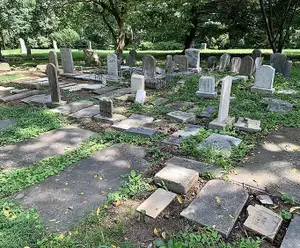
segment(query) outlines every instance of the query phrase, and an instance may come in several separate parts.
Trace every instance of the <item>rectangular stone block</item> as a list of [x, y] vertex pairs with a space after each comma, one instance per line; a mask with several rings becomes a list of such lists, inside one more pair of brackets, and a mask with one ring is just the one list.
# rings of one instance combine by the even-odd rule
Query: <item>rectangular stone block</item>
[[18, 100], [31, 96], [39, 94], [40, 91], [38, 90], [31, 90], [33, 91], [28, 91], [21, 93], [16, 94], [4, 97], [0, 97], [0, 102], [8, 102]]
[[175, 112], [171, 112], [166, 115], [172, 120], [175, 121], [182, 123], [186, 123], [195, 121], [196, 117], [197, 116], [193, 113], [189, 113], [180, 111], [173, 111]]
[[152, 117], [141, 115], [133, 114], [128, 118], [112, 126], [116, 129], [122, 131], [127, 130], [131, 128], [137, 128], [142, 126], [148, 123], [149, 123], [153, 122], [154, 118]]
[[68, 104], [60, 106], [52, 110], [53, 112], [58, 113], [64, 115], [68, 115], [79, 111], [86, 108], [93, 106], [95, 104], [91, 101], [81, 101], [77, 102], [72, 102]]
[[111, 118], [102, 116], [99, 114], [94, 116], [93, 115], [93, 120], [97, 121], [101, 123], [112, 125], [114, 125], [114, 124], [126, 119], [127, 117], [123, 115], [119, 114], [113, 114]]
[[289, 226], [286, 234], [280, 247], [281, 248], [300, 248], [300, 216], [296, 215], [295, 215], [291, 222]]
[[149, 128], [139, 127], [141, 128], [132, 128], [134, 127], [127, 129], [127, 132], [143, 136], [147, 137], [151, 137], [155, 135], [157, 132], [157, 130]]
[[259, 120], [254, 120], [247, 118], [240, 117], [237, 122], [234, 126], [235, 126], [237, 130], [249, 132], [257, 132], [261, 131], [261, 126], [260, 128], [261, 121]]
[[81, 110], [70, 115], [69, 116], [75, 119], [91, 118], [96, 115], [100, 113], [100, 110], [98, 105], [94, 105], [94, 106], [89, 107]]

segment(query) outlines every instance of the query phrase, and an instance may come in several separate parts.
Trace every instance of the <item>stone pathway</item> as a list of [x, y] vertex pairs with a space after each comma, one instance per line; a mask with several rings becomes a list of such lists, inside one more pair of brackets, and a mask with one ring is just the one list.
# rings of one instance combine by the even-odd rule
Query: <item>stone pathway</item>
[[148, 164], [144, 158], [146, 154], [143, 148], [131, 146], [126, 144], [119, 144], [108, 148], [101, 150], [91, 157], [85, 159], [61, 172], [59, 175], [50, 177], [41, 183], [25, 190], [16, 195], [15, 199], [25, 206], [37, 209], [43, 220], [48, 232], [58, 232], [71, 230], [72, 227], [80, 221], [86, 218], [87, 214], [93, 211], [98, 207], [102, 205], [107, 198], [107, 194], [117, 190], [122, 181], [121, 176], [130, 173], [131, 170], [142, 171], [147, 168]]
[[95, 133], [73, 126], [68, 127], [44, 133], [37, 137], [26, 141], [11, 145], [0, 148], [0, 166], [5, 170], [10, 170], [16, 168], [25, 167], [33, 164], [38, 162], [42, 159], [52, 156], [64, 154], [66, 148], [71, 149], [79, 147], [80, 143], [92, 136]]

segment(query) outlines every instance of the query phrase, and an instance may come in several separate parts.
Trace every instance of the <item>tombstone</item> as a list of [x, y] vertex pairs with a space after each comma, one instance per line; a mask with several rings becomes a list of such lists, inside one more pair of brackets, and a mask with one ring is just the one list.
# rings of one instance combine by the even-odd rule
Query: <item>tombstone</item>
[[208, 68], [211, 69], [215, 69], [217, 65], [217, 57], [215, 56], [210, 56], [208, 59]]
[[175, 68], [173, 59], [172, 55], [167, 55], [166, 60], [165, 68], [167, 73], [173, 73]]
[[114, 81], [118, 79], [118, 59], [116, 54], [110, 54], [108, 55], [107, 56], [107, 68], [108, 80], [110, 81]]
[[230, 117], [229, 114], [230, 95], [231, 91], [232, 81], [232, 77], [230, 76], [226, 76], [226, 77], [222, 79], [222, 87], [220, 101], [219, 109], [218, 118], [213, 121], [209, 123], [209, 129], [216, 129], [223, 130], [228, 126], [232, 125], [234, 123], [235, 119], [234, 117]]
[[216, 98], [217, 96], [217, 94], [215, 90], [215, 77], [211, 76], [202, 76], [199, 81], [199, 89], [196, 93], [196, 95], [202, 98]]
[[139, 90], [144, 90], [145, 88], [145, 80], [144, 76], [136, 74], [133, 74], [131, 77], [131, 93], [134, 94]]
[[255, 65], [254, 68], [256, 72], [262, 65], [264, 58], [262, 57], [257, 57], [255, 60]]
[[196, 69], [200, 68], [200, 51], [199, 49], [189, 48], [191, 49], [187, 49], [185, 50], [185, 54], [187, 57], [188, 63], [188, 67], [191, 68], [196, 68]]
[[57, 52], [58, 49], [57, 44], [57, 43], [54, 39], [53, 42], [53, 49]]
[[55, 51], [50, 51], [48, 56], [49, 60], [50, 65], [51, 64], [54, 64], [56, 68], [56, 69], [58, 73], [59, 67], [58, 62], [57, 55]]
[[287, 60], [287, 56], [283, 54], [279, 53], [275, 53], [271, 55], [270, 60], [270, 65], [274, 68], [276, 73], [280, 73], [283, 74], [286, 67]]
[[100, 112], [100, 116], [107, 118], [112, 118], [113, 116], [113, 100], [111, 98], [105, 97], [103, 97], [99, 99]]
[[240, 57], [234, 57], [233, 59], [232, 57], [231, 64], [231, 72], [235, 73], [239, 73], [241, 65], [241, 61], [242, 61]]
[[201, 43], [201, 50], [206, 50], [207, 48], [207, 43]]
[[48, 64], [47, 67], [47, 74], [51, 92], [51, 95], [52, 107], [56, 107], [61, 104], [66, 103], [61, 101], [61, 96], [59, 84], [57, 73], [57, 70], [54, 64]]
[[255, 58], [260, 58], [262, 55], [262, 53], [260, 49], [255, 49], [252, 51], [252, 55], [251, 55], [254, 61], [257, 59]]
[[92, 50], [92, 45], [91, 41], [87, 41], [87, 45], [89, 50]]
[[143, 105], [145, 103], [146, 99], [146, 91], [144, 90], [139, 90], [136, 92], [136, 96], [135, 101], [136, 102]]
[[153, 56], [149, 55], [145, 55], [143, 58], [142, 65], [143, 63], [143, 73], [145, 77], [145, 80], [150, 79], [152, 79], [156, 77], [156, 60]]
[[231, 56], [228, 54], [223, 54], [220, 58], [220, 64], [219, 69], [220, 71], [224, 71], [228, 69], [230, 64]]
[[255, 84], [251, 89], [252, 92], [275, 93], [275, 89], [273, 87], [274, 80], [275, 76], [275, 70], [272, 66], [266, 65], [262, 65], [256, 72]]
[[126, 66], [135, 67], [136, 62], [133, 56], [129, 53], [126, 57]]
[[23, 54], [27, 54], [27, 49], [25, 43], [25, 41], [21, 38], [19, 38], [20, 46], [20, 53]]
[[246, 56], [241, 60], [241, 64], [239, 74], [250, 77], [252, 74], [254, 66], [254, 61], [252, 57], [248, 55]]
[[186, 55], [175, 55], [174, 58], [174, 62], [176, 66], [180, 72], [184, 71], [188, 71], [188, 59]]
[[65, 73], [74, 73], [74, 64], [73, 60], [72, 51], [70, 48], [60, 48], [60, 52], [62, 61], [63, 71]]
[[293, 63], [291, 60], [288, 60], [285, 65], [283, 73], [284, 77], [288, 79], [290, 78], [290, 75]]
[[129, 56], [130, 54], [135, 62], [137, 59], [137, 52], [134, 50], [130, 50], [129, 52]]

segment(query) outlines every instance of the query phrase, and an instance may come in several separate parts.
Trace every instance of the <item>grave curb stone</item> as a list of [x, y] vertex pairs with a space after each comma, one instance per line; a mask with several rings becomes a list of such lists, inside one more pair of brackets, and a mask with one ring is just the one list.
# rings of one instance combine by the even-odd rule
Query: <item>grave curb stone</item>
[[193, 113], [189, 113], [181, 111], [175, 111], [168, 113], [167, 116], [169, 119], [182, 123], [186, 123], [195, 121], [196, 117], [197, 116]]
[[284, 238], [280, 247], [281, 248], [300, 248], [300, 241], [299, 243], [300, 237], [300, 216], [298, 215], [294, 215], [294, 217], [291, 222], [289, 226], [286, 234]]
[[127, 132], [138, 135], [146, 137], [151, 137], [155, 135], [156, 133], [157, 135], [157, 130], [149, 128], [142, 127], [138, 128], [137, 128], [132, 127], [125, 131]]
[[[261, 126], [260, 128], [261, 122], [260, 120], [253, 120], [248, 118], [240, 117], [234, 125], [236, 129], [240, 131], [253, 132], [260, 132], [261, 130]], [[248, 122], [251, 122], [252, 124], [252, 126], [247, 125]]]

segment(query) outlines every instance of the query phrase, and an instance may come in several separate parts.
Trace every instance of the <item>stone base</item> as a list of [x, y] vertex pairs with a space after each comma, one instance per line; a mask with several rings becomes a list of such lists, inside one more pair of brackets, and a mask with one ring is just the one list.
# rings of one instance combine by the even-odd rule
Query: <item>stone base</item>
[[109, 82], [119, 82], [120, 79], [119, 76], [109, 75], [107, 75], [106, 81]]
[[233, 125], [233, 124], [235, 121], [235, 117], [228, 117], [225, 121], [221, 122], [218, 121], [218, 119], [216, 119], [209, 123], [209, 129], [225, 130], [226, 128], [227, 127]]
[[216, 92], [212, 93], [203, 92], [199, 91], [197, 91], [196, 94], [198, 97], [203, 98], [211, 98], [209, 99], [213, 98], [217, 98], [217, 94]]
[[241, 131], [250, 132], [257, 132], [261, 131], [261, 126], [260, 128], [261, 121], [259, 120], [254, 120], [247, 118], [240, 117], [237, 122], [237, 123], [233, 125], [235, 126], [237, 130]]
[[146, 79], [145, 82], [145, 87], [152, 89], [160, 89], [165, 87], [166, 86], [166, 82], [165, 78], [155, 78], [151, 79]]
[[61, 101], [59, 102], [52, 102], [50, 107], [53, 108], [54, 108], [67, 104], [67, 101]]
[[263, 93], [272, 94], [276, 91], [275, 90], [274, 88], [270, 89], [263, 88], [259, 88], [255, 86], [254, 86], [252, 87], [251, 88], [251, 92], [259, 93]]
[[126, 119], [126, 117], [120, 114], [113, 114], [113, 117], [112, 118], [104, 117], [99, 114], [95, 116], [92, 118], [96, 121], [100, 121], [99, 122], [112, 125], [116, 123], [125, 119]]

